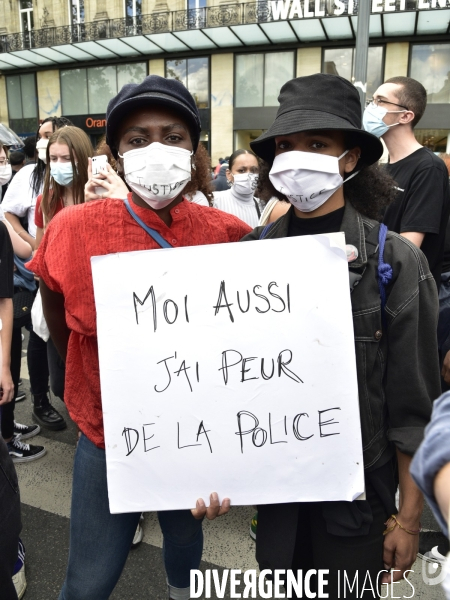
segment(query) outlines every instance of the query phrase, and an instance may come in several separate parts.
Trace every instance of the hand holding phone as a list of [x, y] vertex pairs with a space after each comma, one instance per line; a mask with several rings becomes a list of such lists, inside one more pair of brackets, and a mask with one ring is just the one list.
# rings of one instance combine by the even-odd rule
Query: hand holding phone
[[[92, 157], [92, 176], [98, 175], [105, 171], [106, 167], [108, 163], [108, 157], [105, 155], [101, 155]], [[95, 187], [95, 192], [98, 196], [102, 196], [103, 194], [107, 192], [106, 188], [98, 186]]]

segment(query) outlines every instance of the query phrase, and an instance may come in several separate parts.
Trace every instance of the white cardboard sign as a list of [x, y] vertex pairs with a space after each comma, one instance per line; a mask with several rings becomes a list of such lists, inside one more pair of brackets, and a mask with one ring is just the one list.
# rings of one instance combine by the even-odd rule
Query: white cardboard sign
[[201, 496], [208, 504], [211, 491], [237, 505], [310, 501], [353, 500], [364, 491], [363, 465], [353, 329], [344, 234], [334, 234], [250, 242], [131, 252], [91, 258], [96, 306], [110, 509], [113, 513], [192, 508]]

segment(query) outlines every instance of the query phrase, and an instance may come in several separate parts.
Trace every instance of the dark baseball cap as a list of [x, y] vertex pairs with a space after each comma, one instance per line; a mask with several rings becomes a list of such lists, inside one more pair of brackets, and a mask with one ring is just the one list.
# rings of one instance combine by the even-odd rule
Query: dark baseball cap
[[155, 75], [149, 75], [139, 84], [126, 84], [115, 97], [110, 100], [106, 113], [106, 141], [116, 159], [118, 155], [115, 136], [123, 118], [130, 114], [137, 108], [153, 105], [158, 105], [170, 108], [182, 114], [188, 125], [191, 135], [194, 153], [196, 150], [200, 139], [201, 125], [199, 113], [194, 98], [183, 84], [175, 79], [169, 79]]
[[316, 74], [311, 76], [299, 77], [289, 81], [281, 88], [278, 100], [280, 105], [274, 122], [267, 131], [250, 144], [251, 148], [257, 155], [271, 164], [275, 155], [275, 137], [306, 131], [321, 130], [338, 130], [350, 134], [353, 145], [361, 147], [361, 160], [367, 165], [373, 164], [380, 159], [383, 153], [383, 145], [377, 137], [363, 130], [361, 120], [361, 103], [358, 91], [350, 82], [340, 76], [328, 74]]

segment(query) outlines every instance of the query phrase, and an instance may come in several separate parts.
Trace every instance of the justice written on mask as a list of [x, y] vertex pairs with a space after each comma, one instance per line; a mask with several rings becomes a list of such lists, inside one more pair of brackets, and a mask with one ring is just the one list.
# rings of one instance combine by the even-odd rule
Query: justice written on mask
[[[291, 151], [283, 153], [275, 157], [269, 177], [276, 190], [283, 194], [296, 208], [303, 212], [313, 212], [328, 200], [333, 193], [343, 185], [344, 181], [339, 171], [339, 160], [347, 154], [348, 150], [338, 157], [328, 155], [298, 151]], [[346, 181], [355, 176], [358, 172], [354, 172]]]
[[192, 152], [182, 148], [168, 146], [157, 142], [155, 142], [145, 147], [128, 151], [122, 155], [125, 179], [131, 189], [154, 209], [160, 209], [171, 203], [181, 192], [191, 179], [191, 160]]

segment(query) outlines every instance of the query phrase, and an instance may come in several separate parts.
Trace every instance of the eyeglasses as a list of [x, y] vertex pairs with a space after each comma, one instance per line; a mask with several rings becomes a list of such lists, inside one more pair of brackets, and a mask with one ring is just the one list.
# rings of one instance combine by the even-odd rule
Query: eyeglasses
[[9, 164], [8, 160], [6, 159], [0, 159], [0, 166], [5, 166]]
[[366, 107], [373, 103], [374, 106], [378, 106], [382, 107], [386, 104], [388, 104], [400, 107], [406, 110], [410, 110], [408, 108], [402, 105], [398, 104], [388, 101], [377, 98], [373, 98], [371, 99], [366, 101], [365, 103]]

